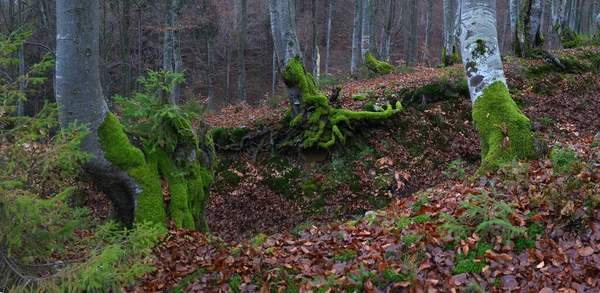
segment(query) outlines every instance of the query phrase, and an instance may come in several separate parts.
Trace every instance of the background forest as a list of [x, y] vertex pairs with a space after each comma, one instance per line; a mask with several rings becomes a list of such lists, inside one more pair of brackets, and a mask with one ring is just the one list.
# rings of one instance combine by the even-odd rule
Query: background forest
[[595, 292], [600, 285], [600, 94], [600, 1], [596, 0], [163, 0], [0, 0], [0, 265], [0, 292], [373, 292]]

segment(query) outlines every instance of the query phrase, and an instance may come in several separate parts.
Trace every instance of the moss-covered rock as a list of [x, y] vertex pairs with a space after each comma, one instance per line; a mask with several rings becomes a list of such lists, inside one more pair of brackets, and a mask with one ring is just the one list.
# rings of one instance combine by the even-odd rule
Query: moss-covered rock
[[476, 129], [480, 138], [480, 142], [482, 151], [482, 163], [479, 173], [489, 170], [494, 170], [508, 162], [518, 160], [535, 158], [536, 155], [533, 149], [533, 138], [530, 121], [521, 111], [515, 102], [511, 98], [507, 87], [503, 82], [499, 81], [493, 83], [484, 91], [483, 95], [476, 100], [473, 107], [473, 118]]
[[386, 75], [390, 73], [394, 70], [393, 66], [386, 62], [380, 61], [379, 61], [373, 56], [371, 52], [367, 52], [365, 55], [365, 62], [367, 67], [373, 71], [381, 75]]

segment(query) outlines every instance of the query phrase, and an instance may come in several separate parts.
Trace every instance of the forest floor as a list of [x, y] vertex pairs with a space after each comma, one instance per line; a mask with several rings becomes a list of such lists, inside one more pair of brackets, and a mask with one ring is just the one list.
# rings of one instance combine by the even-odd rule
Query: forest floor
[[[216, 179], [206, 211], [212, 235], [174, 228], [155, 249], [155, 271], [144, 275], [139, 286], [129, 289], [139, 292], [170, 291], [237, 292], [447, 292], [453, 291], [476, 292], [532, 291], [539, 292], [595, 292], [600, 286], [600, 147], [592, 138], [599, 131], [600, 85], [600, 51], [597, 47], [554, 52], [572, 68], [569, 73], [559, 72], [541, 61], [513, 59], [505, 60], [505, 71], [512, 96], [531, 120], [534, 130], [548, 142], [548, 155], [536, 161], [518, 162], [495, 173], [475, 177], [480, 151], [471, 119], [471, 105], [464, 84], [462, 66], [440, 69], [422, 68], [344, 84], [338, 104], [343, 108], [359, 110], [369, 103], [377, 105], [404, 96], [415, 100], [394, 117], [376, 124], [362, 125], [345, 146], [326, 152], [306, 152], [302, 160], [292, 153], [259, 153], [255, 159], [252, 151], [220, 151]], [[204, 118], [209, 124], [224, 128], [244, 127], [246, 132], [255, 133], [268, 126], [277, 127], [287, 106], [283, 103], [259, 108], [231, 107]], [[367, 96], [363, 102], [355, 98], [358, 93]]]

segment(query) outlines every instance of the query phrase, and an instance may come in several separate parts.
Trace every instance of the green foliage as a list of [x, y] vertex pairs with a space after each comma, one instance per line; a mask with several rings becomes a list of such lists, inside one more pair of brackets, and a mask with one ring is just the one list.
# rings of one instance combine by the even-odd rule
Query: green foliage
[[417, 223], [422, 223], [429, 222], [433, 221], [433, 218], [425, 214], [421, 214], [421, 215], [416, 216], [411, 219], [412, 222]]
[[465, 210], [460, 216], [454, 217], [444, 214], [441, 216], [445, 223], [438, 228], [439, 231], [450, 234], [458, 238], [465, 238], [470, 234], [475, 232], [485, 237], [491, 238], [497, 236], [502, 236], [502, 239], [506, 241], [512, 240], [515, 236], [519, 236], [525, 234], [525, 229], [520, 227], [516, 227], [511, 223], [510, 218], [514, 213], [510, 205], [501, 201], [496, 200], [489, 194], [485, 192], [479, 194], [469, 194], [470, 201], [462, 201], [460, 207]]
[[413, 243], [417, 242], [420, 238], [421, 237], [417, 234], [413, 234], [415, 233], [411, 234], [410, 234], [402, 238], [402, 242], [404, 242], [407, 246], [411, 246]]
[[[457, 257], [458, 262], [456, 266], [453, 270], [453, 274], [470, 273], [481, 273], [483, 268], [487, 265], [485, 259], [481, 259], [485, 254], [486, 250], [493, 250], [493, 245], [479, 242], [476, 247], [474, 251], [469, 251], [468, 255], [459, 254]], [[475, 259], [480, 258], [478, 262]]]
[[268, 237], [266, 234], [260, 233], [250, 240], [250, 241], [253, 245], [257, 247], [261, 245], [265, 242]]
[[191, 121], [199, 116], [194, 113], [181, 111], [179, 107], [168, 103], [168, 98], [172, 91], [172, 85], [183, 81], [183, 73], [173, 73], [163, 70], [156, 72], [149, 69], [147, 72], [148, 77], [142, 77], [138, 79], [144, 89], [143, 93], [134, 92], [131, 98], [118, 96], [113, 97], [117, 105], [119, 105], [123, 123], [128, 131], [135, 135], [142, 137], [146, 143], [149, 143], [153, 149], [159, 147], [170, 153], [172, 153], [180, 142], [186, 139], [191, 138], [195, 135], [191, 126]]
[[383, 278], [391, 282], [398, 283], [409, 281], [411, 281], [415, 278], [414, 274], [406, 274], [399, 272], [397, 272], [391, 269], [386, 269], [383, 273]]
[[[21, 100], [25, 101], [27, 92], [31, 92], [31, 86], [43, 83], [46, 78], [42, 77], [54, 64], [51, 54], [47, 54], [39, 63], [33, 65], [23, 76], [19, 76], [13, 79], [7, 74], [0, 74], [0, 129], [20, 118], [11, 116], [16, 110], [16, 103]], [[27, 38], [31, 36], [32, 32], [31, 28], [20, 28], [13, 31], [8, 35], [0, 34], [0, 66], [15, 66], [20, 63], [19, 59], [15, 58], [16, 54], [14, 54], [19, 48], [25, 44]], [[19, 83], [25, 82], [25, 91], [19, 90]]]
[[354, 259], [356, 257], [357, 253], [357, 251], [356, 250], [348, 249], [342, 249], [334, 253], [333, 259], [336, 261], [345, 262], [347, 262]]
[[457, 180], [464, 179], [466, 174], [466, 170], [467, 170], [464, 166], [466, 162], [460, 158], [457, 159], [447, 164], [447, 171], [443, 171], [442, 173], [446, 176], [454, 180]]
[[103, 291], [109, 289], [117, 291], [122, 287], [130, 284], [147, 272], [154, 270], [154, 266], [152, 262], [152, 247], [159, 241], [158, 237], [166, 233], [165, 228], [160, 225], [155, 225], [151, 223], [136, 223], [133, 229], [124, 229], [113, 222], [109, 222], [99, 227], [95, 234], [93, 241], [99, 244], [101, 248], [92, 251], [85, 262], [66, 266], [63, 270], [64, 274], [59, 273], [57, 279], [41, 283], [42, 291], [85, 292]]
[[412, 208], [411, 208], [413, 212], [420, 212], [423, 206], [424, 205], [428, 203], [429, 203], [429, 198], [424, 194], [420, 196], [418, 200], [413, 203]]
[[579, 171], [578, 169], [581, 164], [580, 160], [575, 156], [575, 152], [570, 149], [565, 149], [553, 148], [550, 154], [550, 156], [554, 169], [563, 174], [568, 175], [575, 171]]

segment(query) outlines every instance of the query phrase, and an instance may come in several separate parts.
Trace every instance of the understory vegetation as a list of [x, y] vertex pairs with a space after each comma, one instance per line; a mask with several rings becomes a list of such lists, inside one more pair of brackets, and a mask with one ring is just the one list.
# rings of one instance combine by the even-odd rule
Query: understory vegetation
[[[314, 101], [312, 115], [289, 121], [288, 105], [275, 103], [257, 110], [237, 105], [209, 115], [193, 103], [180, 107], [162, 105], [160, 98], [170, 90], [170, 82], [184, 78], [150, 70], [142, 81], [143, 92], [130, 99], [116, 97], [117, 115], [130, 136], [131, 148], [141, 152], [139, 161], [159, 172], [162, 201], [174, 205], [166, 210], [167, 228], [151, 222], [139, 222], [129, 229], [109, 220], [110, 204], [80, 167], [90, 158], [77, 147], [88, 133], [86, 125], [74, 124], [60, 131], [57, 105], [49, 103], [34, 117], [13, 117], [14, 107], [5, 106], [25, 96], [15, 82], [5, 86], [0, 115], [0, 276], [0, 290], [56, 292], [154, 291], [253, 292], [350, 292], [401, 291], [413, 288], [478, 292], [531, 291], [567, 289], [593, 290], [600, 287], [600, 246], [600, 142], [593, 139], [598, 130], [600, 50], [592, 46], [555, 52], [566, 69], [538, 60], [507, 58], [505, 68], [511, 99], [530, 118], [533, 130], [546, 141], [541, 159], [506, 163], [493, 172], [475, 172], [482, 159], [472, 117], [467, 85], [460, 66], [433, 69], [415, 66], [410, 72], [381, 66], [381, 76], [316, 90], [311, 82], [306, 99]], [[185, 146], [205, 155], [203, 165], [163, 157], [177, 154], [183, 140], [190, 143]], [[30, 77], [49, 68], [48, 63], [35, 66]], [[324, 93], [336, 89], [340, 96], [334, 100]], [[206, 204], [206, 222], [197, 216]], [[290, 131], [301, 123], [309, 127]], [[35, 79], [31, 79], [31, 90], [35, 90]]]

